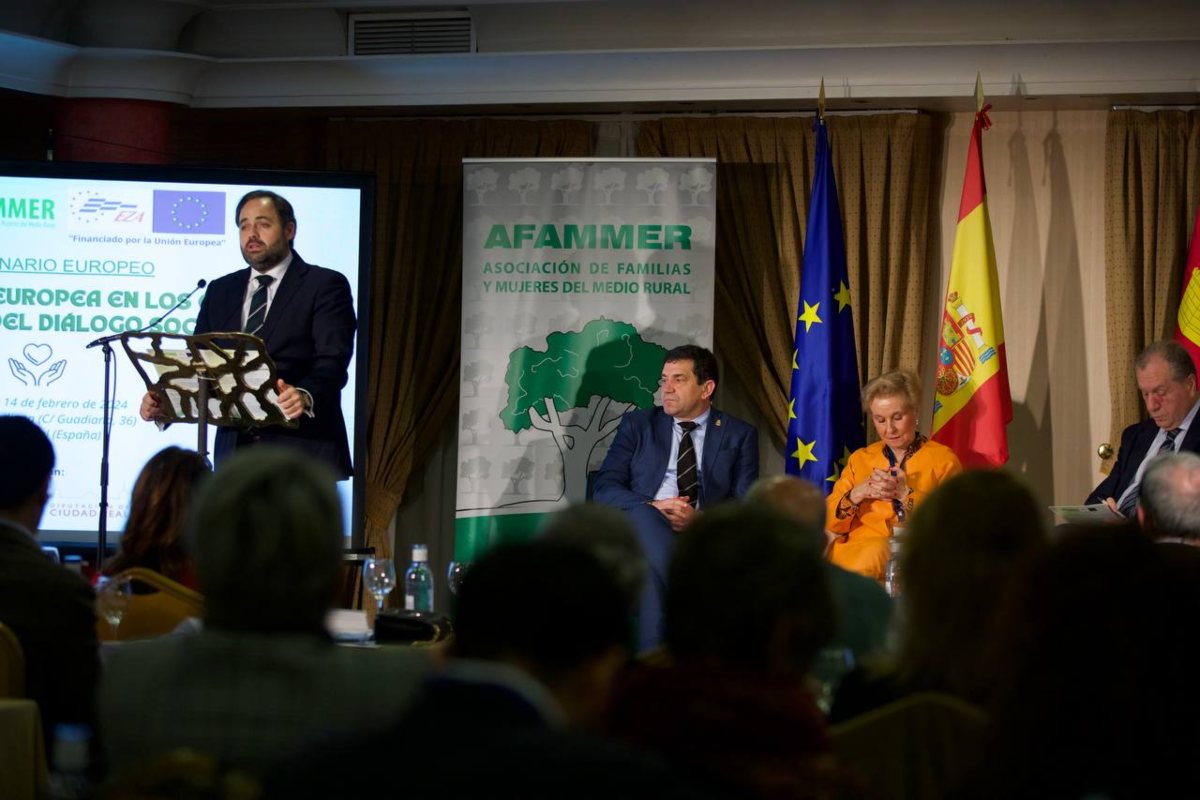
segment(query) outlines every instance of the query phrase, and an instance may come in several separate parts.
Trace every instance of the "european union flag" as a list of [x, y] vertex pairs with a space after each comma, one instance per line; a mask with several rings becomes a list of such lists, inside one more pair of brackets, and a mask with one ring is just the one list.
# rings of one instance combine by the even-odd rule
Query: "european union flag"
[[788, 437], [785, 451], [787, 472], [809, 480], [829, 492], [850, 453], [864, 445], [859, 382], [844, 240], [828, 135], [824, 120], [814, 122], [815, 140], [815, 173], [807, 220], [807, 227], [800, 284], [789, 411]]
[[225, 193], [221, 191], [189, 191], [155, 190], [153, 194], [153, 233], [225, 234]]

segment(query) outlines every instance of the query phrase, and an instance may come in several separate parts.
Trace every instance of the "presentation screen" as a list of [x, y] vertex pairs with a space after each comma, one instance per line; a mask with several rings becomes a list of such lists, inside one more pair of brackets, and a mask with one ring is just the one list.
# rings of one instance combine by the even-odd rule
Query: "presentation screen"
[[[86, 347], [97, 338], [138, 329], [158, 318], [202, 280], [209, 281], [247, 266], [241, 255], [235, 213], [237, 202], [248, 191], [265, 188], [278, 192], [292, 203], [298, 221], [294, 249], [305, 261], [339, 271], [350, 281], [359, 320], [359, 332], [342, 402], [357, 471], [361, 477], [360, 376], [365, 375], [366, 287], [369, 261], [370, 177], [350, 174], [236, 171], [135, 166], [0, 162], [0, 413], [29, 416], [49, 434], [57, 454], [50, 501], [42, 520], [43, 543], [94, 544], [98, 533], [103, 428], [104, 356], [101, 347]], [[124, 530], [132, 487], [143, 464], [160, 449], [172, 445], [196, 449], [197, 426], [179, 423], [161, 431], [138, 416], [145, 385], [120, 345], [116, 343], [108, 493], [107, 540], [113, 545]], [[361, 542], [361, 479], [339, 482], [346, 522], [345, 535]], [[203, 295], [203, 289], [149, 331], [191, 335]], [[211, 451], [216, 429], [210, 426], [208, 440]]]

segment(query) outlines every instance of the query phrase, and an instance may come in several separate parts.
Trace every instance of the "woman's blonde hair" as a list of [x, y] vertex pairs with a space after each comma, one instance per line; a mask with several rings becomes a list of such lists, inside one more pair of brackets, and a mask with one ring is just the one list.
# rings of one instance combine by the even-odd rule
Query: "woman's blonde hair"
[[884, 397], [903, 396], [912, 410], [919, 409], [921, 397], [921, 389], [919, 380], [913, 372], [906, 370], [896, 370], [882, 374], [868, 382], [862, 391], [862, 404], [864, 412], [870, 414], [870, 404], [877, 398]]

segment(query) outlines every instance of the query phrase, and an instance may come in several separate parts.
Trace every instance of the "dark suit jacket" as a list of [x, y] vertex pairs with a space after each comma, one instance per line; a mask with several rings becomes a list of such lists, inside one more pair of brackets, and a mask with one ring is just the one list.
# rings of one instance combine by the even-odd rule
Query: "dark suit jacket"
[[[1101, 503], [1107, 496], [1118, 500], [1133, 480], [1159, 429], [1153, 420], [1145, 420], [1127, 427], [1122, 433], [1120, 448], [1117, 454], [1117, 460], [1109, 474], [1093, 491], [1086, 500], [1087, 504]], [[1177, 444], [1177, 451], [1187, 451], [1200, 453], [1200, 424], [1199, 416], [1189, 428], [1181, 443]]]
[[94, 702], [99, 666], [93, 591], [82, 577], [48, 559], [35, 540], [21, 528], [0, 520], [0, 621], [12, 629], [22, 646], [26, 664], [26, 694], [38, 702], [44, 732], [49, 740], [56, 724], [67, 722], [93, 723]]
[[[627, 509], [653, 501], [669, 465], [673, 419], [659, 407], [649, 409], [632, 411], [625, 415], [594, 483], [594, 497], [596, 502], [616, 508]], [[725, 500], [742, 496], [758, 476], [757, 430], [748, 423], [712, 408], [705, 432], [700, 471], [700, 507], [707, 507]]]
[[[284, 765], [267, 783], [266, 798], [390, 797], [396, 794], [397, 776], [401, 776], [405, 796], [430, 800], [456, 800], [474, 797], [521, 800], [597, 800], [613, 798], [701, 800], [709, 795], [681, 782], [658, 760], [611, 741], [568, 729], [551, 726], [529, 700], [502, 683], [465, 681], [445, 676], [428, 682], [422, 695], [406, 715], [384, 731], [366, 731], [353, 739], [323, 743], [303, 758]], [[355, 763], [387, 765], [377, 769], [345, 769]]]
[[[293, 259], [276, 292], [263, 326], [259, 333], [277, 367], [278, 376], [291, 385], [307, 390], [312, 395], [314, 417], [302, 416], [298, 429], [270, 426], [254, 432], [258, 441], [297, 447], [328, 464], [341, 479], [352, 475], [350, 451], [339, 393], [347, 380], [357, 323], [349, 283], [341, 273], [306, 263], [298, 254], [293, 252]], [[251, 271], [249, 267], [214, 280], [208, 287], [197, 317], [195, 334], [241, 330], [244, 298]], [[238, 442], [238, 430], [222, 427], [216, 438], [215, 455], [218, 462], [233, 452]]]

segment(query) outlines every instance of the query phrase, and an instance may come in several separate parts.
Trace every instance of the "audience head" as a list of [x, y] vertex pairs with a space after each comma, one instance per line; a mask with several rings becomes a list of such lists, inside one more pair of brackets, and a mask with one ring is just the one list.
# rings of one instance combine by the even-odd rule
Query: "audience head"
[[900, 557], [906, 623], [896, 663], [898, 679], [905, 684], [940, 689], [974, 700], [988, 685], [986, 646], [993, 631], [998, 601], [1021, 568], [1048, 543], [1040, 507], [1028, 489], [1018, 479], [1003, 471], [973, 470], [954, 477], [937, 487], [914, 513], [908, 528], [908, 541]]
[[45, 506], [49, 499], [49, 487], [55, 462], [54, 448], [46, 435], [29, 417], [4, 415], [0, 419], [0, 449], [3, 453], [0, 463], [0, 516], [22, 524], [32, 532], [36, 532]]
[[572, 505], [552, 515], [541, 529], [542, 540], [580, 547], [590, 553], [609, 570], [625, 598], [631, 612], [637, 608], [647, 570], [646, 563], [628, 516], [615, 509], [591, 503]]
[[200, 586], [206, 597], [206, 626], [213, 628], [264, 633], [315, 632], [322, 629], [341, 569], [343, 539], [341, 511], [333, 474], [319, 463], [299, 457], [295, 451], [263, 445], [237, 452], [203, 485], [194, 502], [186, 526], [187, 541], [195, 559]]
[[1149, 415], [1160, 428], [1170, 430], [1179, 427], [1198, 397], [1196, 367], [1188, 351], [1176, 341], [1165, 340], [1151, 344], [1140, 353], [1135, 362], [1136, 380]]
[[709, 407], [719, 379], [717, 362], [712, 352], [703, 347], [688, 344], [672, 348], [665, 356], [660, 381], [662, 402], [665, 413], [679, 420], [690, 420], [703, 414]]
[[833, 602], [820, 550], [812, 545], [815, 532], [772, 510], [740, 505], [727, 505], [708, 510], [697, 518], [679, 538], [669, 572], [665, 607], [667, 644], [674, 657], [764, 673], [801, 676], [807, 672], [817, 651], [831, 638], [835, 626]]
[[113, 574], [134, 566], [146, 567], [176, 580], [187, 570], [189, 558], [183, 542], [182, 529], [192, 498], [202, 480], [211, 474], [205, 459], [195, 451], [176, 447], [168, 447], [158, 452], [145, 464], [134, 485], [125, 530], [117, 556], [105, 566], [104, 574]]
[[807, 532], [811, 532], [813, 545], [824, 550], [825, 540], [823, 533], [826, 515], [826, 497], [823, 491], [811, 482], [791, 475], [775, 475], [758, 479], [749, 489], [744, 499], [747, 505], [773, 509], [796, 522]]
[[457, 657], [502, 663], [524, 670], [554, 694], [569, 721], [580, 726], [596, 723], [607, 705], [615, 675], [628, 659], [629, 621], [628, 602], [608, 568], [578, 545], [536, 539], [530, 543], [502, 546], [486, 554], [466, 574], [460, 587], [455, 625], [454, 653]]
[[1173, 796], [1181, 786], [1197, 785], [1196, 745], [1200, 742], [1200, 697], [1193, 688], [1200, 644], [1190, 627], [1200, 614], [1199, 554], [1193, 548], [1155, 544], [1131, 523], [1078, 526], [1062, 534], [1015, 584], [1005, 607], [995, 649], [997, 688], [991, 705], [995, 740], [989, 751], [995, 763], [985, 782], [996, 787], [995, 796], [1081, 797], [1086, 796], [1128, 797]]
[[1152, 460], [1145, 471], [1140, 487], [1138, 518], [1145, 532], [1155, 539], [1176, 539], [1195, 546], [1200, 546], [1200, 455], [1185, 451], [1162, 455]]

